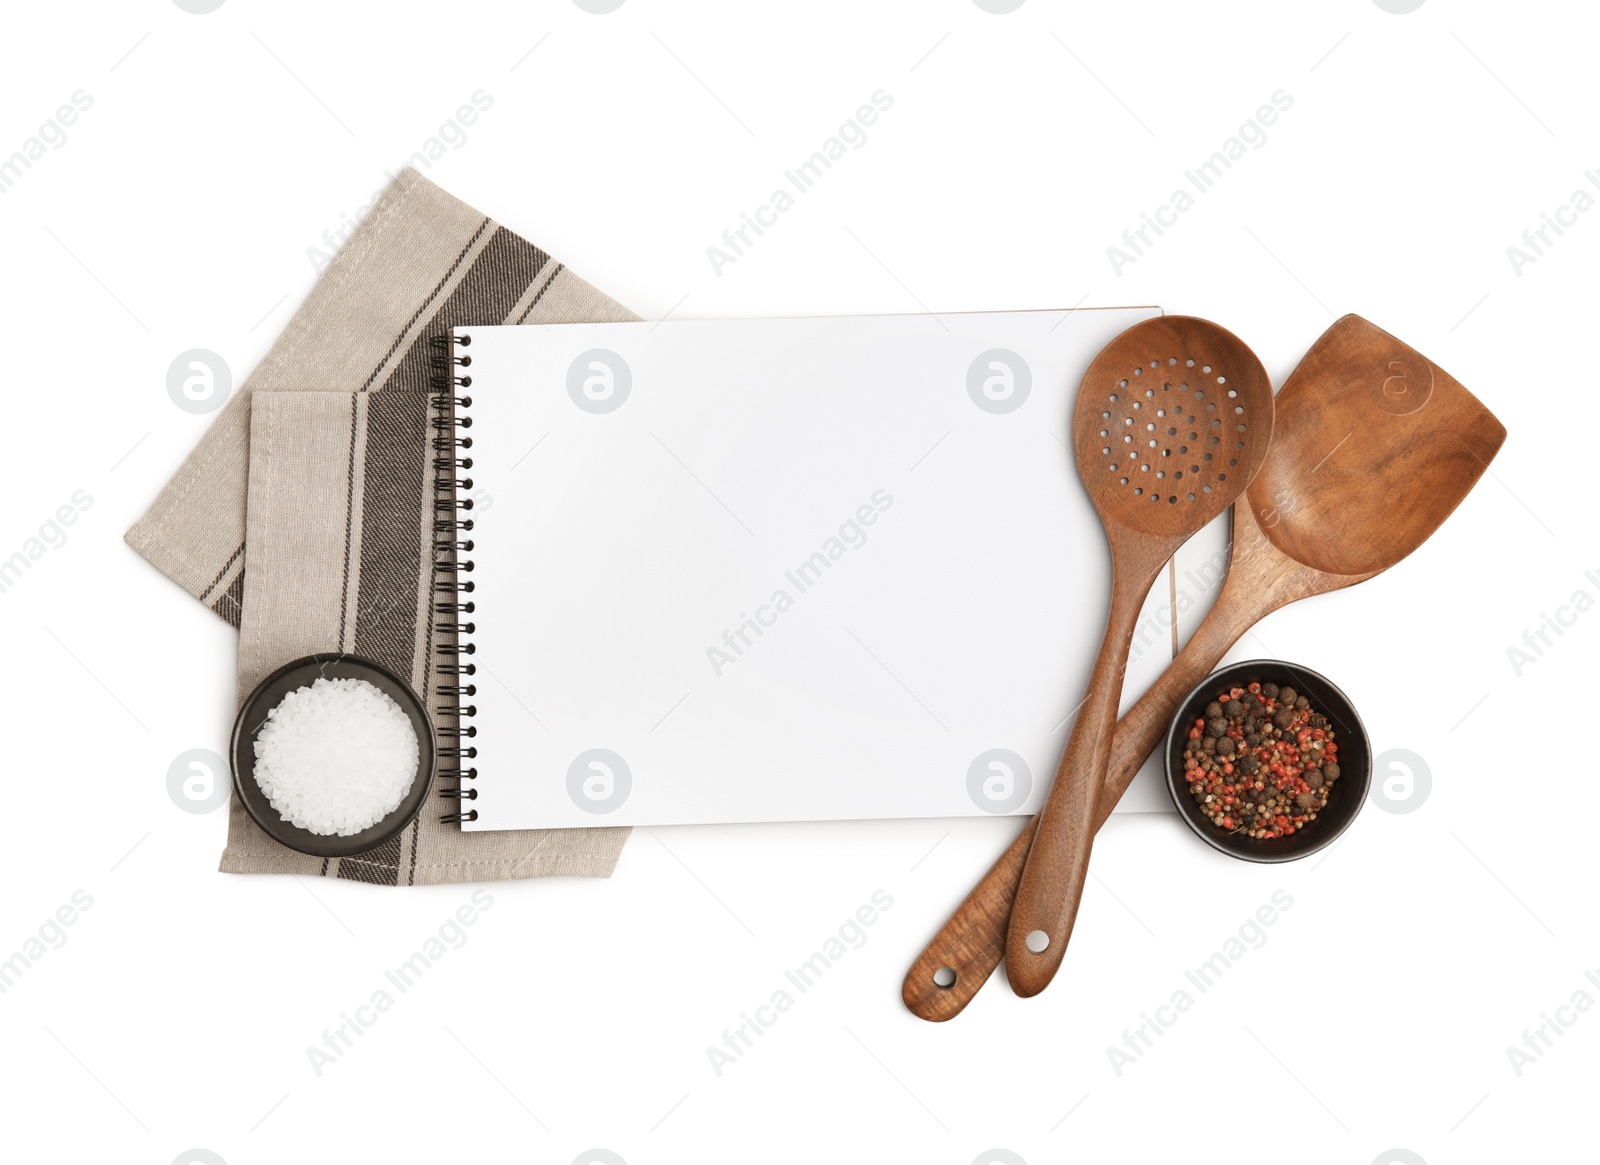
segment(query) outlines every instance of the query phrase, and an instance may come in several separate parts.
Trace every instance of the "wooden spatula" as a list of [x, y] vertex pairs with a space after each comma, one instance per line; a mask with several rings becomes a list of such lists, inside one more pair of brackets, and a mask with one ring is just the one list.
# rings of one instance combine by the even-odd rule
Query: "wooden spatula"
[[[1422, 545], [1465, 497], [1505, 441], [1505, 428], [1468, 390], [1413, 349], [1357, 315], [1347, 315], [1319, 338], [1277, 396], [1273, 446], [1243, 505], [1234, 506], [1232, 563], [1217, 603], [1173, 664], [1116, 726], [1107, 773], [1094, 811], [1097, 830], [1164, 733], [1185, 694], [1211, 670], [1238, 638], [1265, 615], [1301, 598], [1341, 589], [1379, 574]], [[1012, 901], [1035, 829], [1031, 821], [914, 963], [903, 984], [903, 1000], [913, 1013], [932, 1022], [959, 1015], [1001, 961]]]

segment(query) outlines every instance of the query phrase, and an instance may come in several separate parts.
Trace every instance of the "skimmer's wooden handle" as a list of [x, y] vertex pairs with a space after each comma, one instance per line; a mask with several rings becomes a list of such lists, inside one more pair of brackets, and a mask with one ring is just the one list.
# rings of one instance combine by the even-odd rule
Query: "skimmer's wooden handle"
[[1128, 654], [1143, 600], [1166, 559], [1154, 556], [1161, 542], [1119, 558], [1114, 542], [1112, 596], [1107, 628], [1061, 762], [1037, 824], [1014, 899], [1005, 948], [1006, 973], [1014, 992], [1027, 998], [1049, 986], [1063, 959], [1075, 918], [1093, 837], [1096, 803], [1107, 769]]

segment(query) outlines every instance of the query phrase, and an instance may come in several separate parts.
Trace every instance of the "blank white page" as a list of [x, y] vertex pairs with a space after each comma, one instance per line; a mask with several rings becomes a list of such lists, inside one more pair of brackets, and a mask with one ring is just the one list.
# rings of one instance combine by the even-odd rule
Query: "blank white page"
[[[470, 341], [474, 594], [478, 818], [465, 829], [953, 816], [1033, 812], [1043, 801], [1103, 631], [1109, 592], [1109, 550], [1069, 453], [1071, 406], [1084, 371], [1103, 344], [1159, 308], [469, 328]], [[1129, 667], [1129, 693], [1143, 691], [1171, 656], [1153, 649]], [[1165, 578], [1146, 604], [1153, 612], [1167, 602]]]

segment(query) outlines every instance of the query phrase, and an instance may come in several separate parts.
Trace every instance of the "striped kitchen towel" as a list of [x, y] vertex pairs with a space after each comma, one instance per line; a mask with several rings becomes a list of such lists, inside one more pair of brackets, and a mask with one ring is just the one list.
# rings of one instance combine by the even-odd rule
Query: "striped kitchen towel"
[[[439, 716], [435, 679], [451, 638], [436, 625], [430, 593], [434, 476], [431, 440], [430, 341], [455, 326], [632, 320], [638, 318], [528, 242], [407, 169], [388, 188], [270, 349], [146, 513], [126, 534], [126, 541], [164, 573], [240, 630], [239, 699], [280, 664], [316, 651], [345, 651], [375, 659], [405, 677]], [[572, 874], [608, 877], [629, 831], [617, 828], [466, 833], [440, 820], [442, 802], [434, 802], [395, 840], [360, 857], [323, 861], [281, 847], [254, 826], [235, 797], [221, 867], [224, 872], [317, 874], [387, 885], [446, 883]]]

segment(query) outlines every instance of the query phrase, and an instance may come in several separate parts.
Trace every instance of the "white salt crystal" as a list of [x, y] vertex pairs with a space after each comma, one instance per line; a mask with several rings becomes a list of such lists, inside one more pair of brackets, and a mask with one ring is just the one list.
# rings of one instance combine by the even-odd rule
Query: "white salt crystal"
[[283, 819], [314, 834], [350, 836], [372, 826], [397, 809], [414, 782], [419, 764], [419, 745], [409, 717], [391, 697], [365, 679], [320, 679], [289, 693], [268, 714], [268, 720], [254, 740], [255, 780]]

